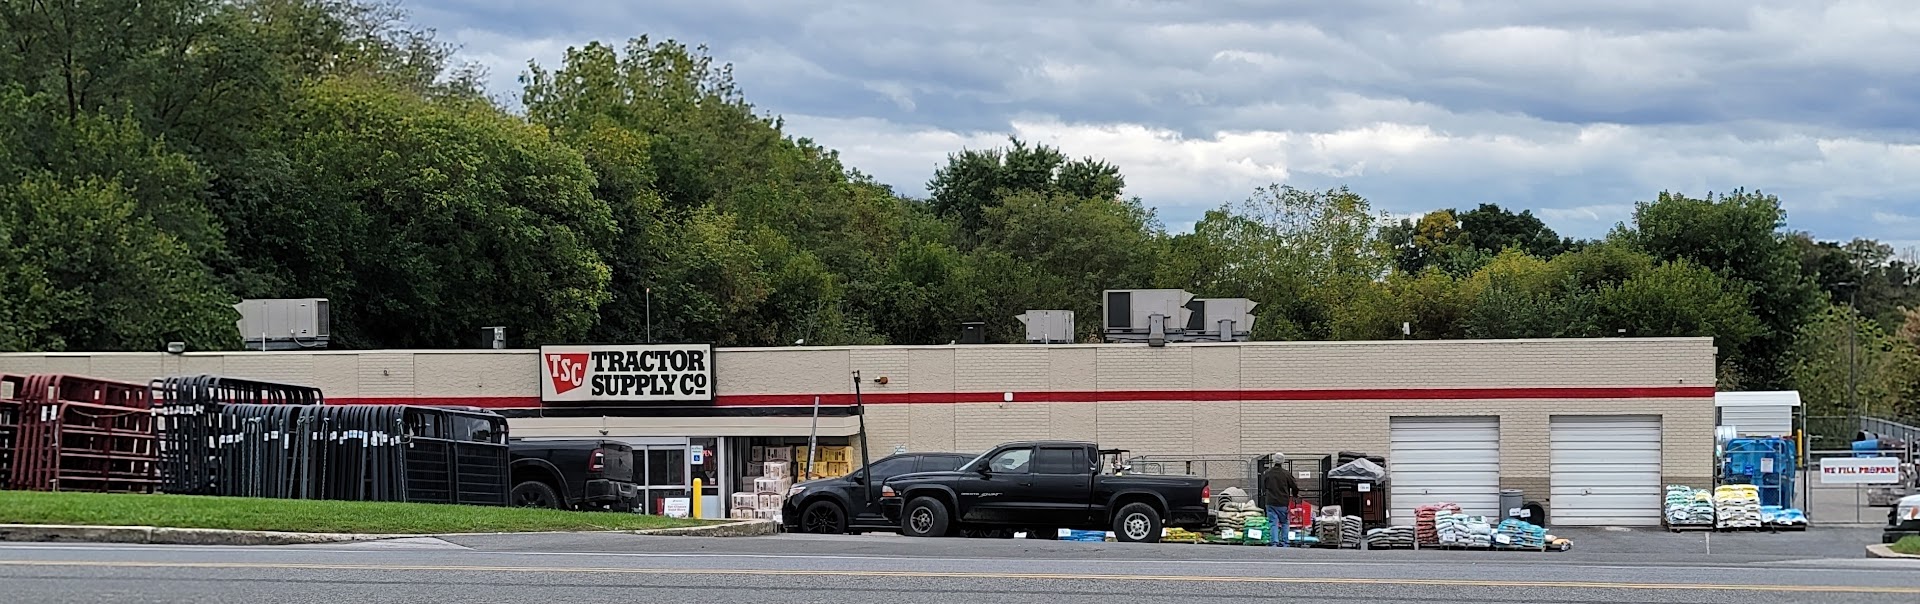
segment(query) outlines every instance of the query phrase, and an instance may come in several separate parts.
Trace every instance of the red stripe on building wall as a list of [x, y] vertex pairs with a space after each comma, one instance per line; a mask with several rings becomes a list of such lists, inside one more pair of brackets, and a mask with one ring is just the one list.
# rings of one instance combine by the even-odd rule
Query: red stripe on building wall
[[[1221, 390], [1013, 392], [1012, 403], [1083, 403], [1148, 401], [1187, 402], [1252, 401], [1413, 401], [1514, 399], [1587, 399], [1700, 398], [1715, 396], [1715, 387], [1576, 387], [1370, 389]], [[333, 404], [380, 404], [459, 405], [489, 408], [540, 408], [539, 397], [507, 397], [328, 397]], [[1007, 402], [1005, 392], [945, 392], [941, 393], [866, 393], [861, 397], [866, 404], [935, 404]], [[817, 395], [822, 405], [841, 406], [854, 404], [853, 394], [750, 394], [717, 396], [715, 406], [811, 406]]]

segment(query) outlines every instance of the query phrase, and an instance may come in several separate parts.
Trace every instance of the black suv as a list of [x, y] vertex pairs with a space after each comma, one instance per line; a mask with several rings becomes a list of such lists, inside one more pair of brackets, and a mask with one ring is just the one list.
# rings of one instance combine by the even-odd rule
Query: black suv
[[832, 534], [837, 534], [870, 530], [894, 531], [899, 525], [886, 519], [878, 507], [880, 484], [895, 476], [918, 472], [952, 471], [976, 457], [970, 454], [938, 452], [934, 453], [902, 453], [880, 459], [872, 464], [872, 473], [863, 467], [845, 476], [808, 481], [793, 485], [783, 503], [782, 516], [787, 531]]

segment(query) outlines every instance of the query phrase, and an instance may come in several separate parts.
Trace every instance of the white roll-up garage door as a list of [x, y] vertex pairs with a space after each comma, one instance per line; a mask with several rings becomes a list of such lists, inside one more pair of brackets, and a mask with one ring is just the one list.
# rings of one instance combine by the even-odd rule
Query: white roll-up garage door
[[1658, 416], [1553, 416], [1550, 421], [1551, 440], [1549, 515], [1553, 526], [1640, 526], [1659, 525], [1662, 505], [1661, 464], [1661, 422]]
[[1391, 419], [1389, 456], [1391, 511], [1393, 524], [1413, 525], [1415, 507], [1431, 503], [1448, 502], [1460, 505], [1465, 513], [1479, 515], [1494, 515], [1498, 506], [1499, 476], [1499, 421], [1497, 417], [1400, 417]]

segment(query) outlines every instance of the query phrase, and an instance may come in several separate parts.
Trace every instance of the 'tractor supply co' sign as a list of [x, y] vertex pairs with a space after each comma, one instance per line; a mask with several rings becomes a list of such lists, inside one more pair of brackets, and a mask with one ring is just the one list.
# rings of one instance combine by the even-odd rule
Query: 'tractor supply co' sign
[[713, 350], [710, 344], [672, 344], [668, 345], [623, 345], [547, 346], [541, 347], [542, 399], [543, 403], [625, 403], [710, 402], [713, 398]]

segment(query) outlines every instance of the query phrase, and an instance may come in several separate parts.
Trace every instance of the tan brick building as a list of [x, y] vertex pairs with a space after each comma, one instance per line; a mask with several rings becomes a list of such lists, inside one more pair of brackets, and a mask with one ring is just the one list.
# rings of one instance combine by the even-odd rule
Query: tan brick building
[[170, 375], [203, 373], [319, 386], [332, 403], [472, 405], [507, 414], [516, 437], [609, 437], [644, 447], [657, 496], [684, 492], [693, 477], [705, 478], [707, 508], [717, 510], [746, 474], [748, 446], [804, 443], [813, 425], [812, 401], [822, 400], [817, 432], [825, 444], [856, 444], [861, 418], [851, 412], [855, 371], [859, 371], [868, 446], [874, 459], [898, 450], [977, 452], [1014, 439], [1076, 439], [1154, 456], [1261, 455], [1281, 450], [1294, 457], [1355, 450], [1389, 457], [1396, 522], [1415, 504], [1446, 499], [1490, 515], [1499, 488], [1516, 488], [1548, 503], [1557, 524], [1657, 524], [1660, 486], [1666, 482], [1712, 483], [1715, 348], [1708, 337], [1466, 341], [1292, 342], [1147, 345], [1003, 345], [749, 348], [712, 350], [712, 389], [703, 400], [668, 404], [543, 403], [548, 367], [537, 350], [353, 351], [300, 352], [0, 354], [0, 373], [60, 372], [139, 381]]

